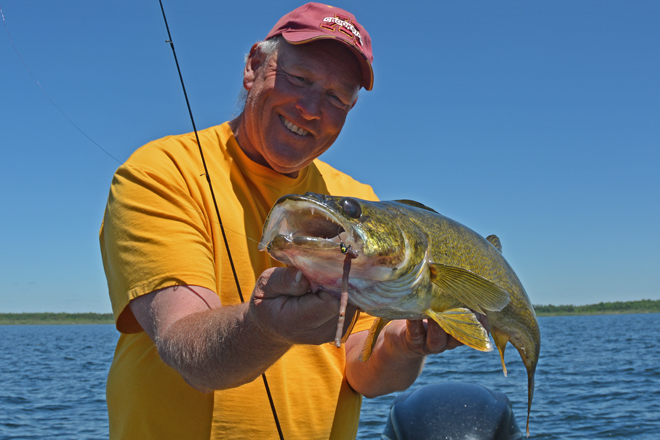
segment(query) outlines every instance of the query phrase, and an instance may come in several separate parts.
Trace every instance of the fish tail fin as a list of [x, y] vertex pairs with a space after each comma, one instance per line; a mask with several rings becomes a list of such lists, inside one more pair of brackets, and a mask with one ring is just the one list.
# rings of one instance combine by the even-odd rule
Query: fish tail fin
[[491, 351], [493, 347], [487, 332], [477, 319], [473, 312], [464, 308], [455, 308], [439, 312], [429, 309], [425, 311], [426, 315], [430, 317], [436, 322], [449, 334], [462, 343], [480, 351]]
[[371, 355], [379, 334], [382, 330], [390, 321], [390, 320], [383, 318], [377, 318], [373, 323], [365, 340], [359, 358], [360, 361], [363, 362], [367, 361]]
[[505, 363], [504, 355], [507, 343], [508, 343], [509, 339], [508, 335], [500, 331], [495, 328], [490, 328], [491, 334], [500, 354], [503, 371], [505, 378], [507, 375], [507, 371]]

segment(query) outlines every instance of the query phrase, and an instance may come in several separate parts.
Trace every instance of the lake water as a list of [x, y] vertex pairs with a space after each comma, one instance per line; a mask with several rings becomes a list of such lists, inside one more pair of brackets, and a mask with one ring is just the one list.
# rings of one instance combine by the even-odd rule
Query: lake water
[[[543, 343], [536, 378], [536, 387], [530, 427], [531, 439], [611, 439], [660, 439], [660, 314], [645, 314], [539, 318]], [[118, 335], [112, 325], [78, 325], [74, 326], [0, 326], [0, 439], [101, 439], [109, 436], [105, 400], [105, 381]], [[449, 353], [430, 357], [424, 372], [412, 388], [445, 381], [458, 381], [483, 385], [492, 390], [506, 393], [513, 403], [519, 426], [525, 428], [527, 383], [525, 370], [516, 351], [510, 345], [506, 355], [508, 378], [503, 376], [497, 352], [481, 353], [463, 346]], [[364, 401], [358, 439], [379, 439], [394, 395]]]

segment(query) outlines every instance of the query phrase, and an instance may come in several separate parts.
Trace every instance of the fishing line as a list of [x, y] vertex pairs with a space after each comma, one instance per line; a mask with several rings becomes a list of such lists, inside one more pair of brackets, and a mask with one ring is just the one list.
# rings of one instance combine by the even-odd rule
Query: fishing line
[[[43, 93], [52, 105], [59, 110], [72, 125], [89, 140], [108, 156], [119, 164], [129, 168], [139, 170], [139, 169], [128, 164], [122, 164], [122, 161], [117, 158], [90, 137], [53, 101], [37, 79], [33, 74], [25, 62], [14, 44], [13, 40], [7, 26], [4, 14], [0, 4], [0, 15], [2, 18], [3, 24], [8, 35], [11, 45], [25, 68], [33, 79], [37, 84]], [[261, 242], [238, 231], [232, 229], [225, 226], [226, 230], [242, 237], [257, 244]], [[196, 212], [203, 215], [203, 212], [196, 208], [185, 203], [182, 203], [183, 206]], [[213, 219], [208, 219], [211, 223], [220, 224]], [[174, 72], [174, 66], [170, 60], [172, 69]], [[165, 33], [165, 29], [163, 29], [163, 33]]]
[[[172, 51], [179, 76], [195, 135], [204, 169], [206, 178], [212, 197], [218, 221], [224, 241], [230, 264], [241, 303], [245, 302], [241, 290], [237, 274], [231, 254], [221, 217], [213, 189], [210, 177], [197, 131], [181, 72], [166, 17], [163, 5], [161, 0], [159, 0], [160, 6], [162, 13], [168, 36], [167, 44], [169, 43]], [[281, 428], [265, 373], [262, 374], [264, 384], [271, 408], [280, 439], [284, 440], [283, 434]]]
[[7, 26], [4, 14], [0, 4], [0, 14], [2, 17], [3, 24], [8, 35], [12, 46], [22, 63], [41, 90], [52, 105], [56, 107], [73, 126], [93, 143], [107, 155], [113, 159], [121, 165], [122, 162], [102, 147], [89, 136], [79, 127], [72, 120], [50, 97], [43, 88], [39, 82], [36, 78], [32, 73], [23, 59], [15, 46], [12, 38]]

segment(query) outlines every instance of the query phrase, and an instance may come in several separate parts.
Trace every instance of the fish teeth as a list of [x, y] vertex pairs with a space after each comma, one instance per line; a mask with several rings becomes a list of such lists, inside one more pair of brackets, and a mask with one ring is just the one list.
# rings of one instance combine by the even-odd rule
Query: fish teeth
[[280, 118], [283, 122], [286, 127], [291, 131], [301, 136], [305, 136], [310, 133], [308, 131], [301, 128], [291, 122], [287, 120], [282, 116], [280, 114]]

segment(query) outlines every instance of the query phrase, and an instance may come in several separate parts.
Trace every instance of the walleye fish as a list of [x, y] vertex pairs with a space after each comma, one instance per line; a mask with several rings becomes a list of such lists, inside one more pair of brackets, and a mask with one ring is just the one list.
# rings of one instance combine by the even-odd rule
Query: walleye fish
[[487, 315], [489, 331], [499, 351], [505, 376], [504, 352], [508, 341], [517, 349], [527, 370], [528, 394], [527, 435], [529, 435], [529, 419], [534, 388], [534, 376], [540, 353], [540, 331], [533, 307], [517, 276], [502, 255], [500, 240], [494, 235], [484, 238], [470, 229], [417, 202], [407, 200], [372, 202], [349, 197], [338, 197], [307, 193], [303, 195], [287, 195], [278, 200], [268, 215], [259, 248], [266, 251], [276, 260], [298, 268], [308, 279], [339, 298], [344, 287], [350, 302], [361, 310], [377, 318], [370, 331], [359, 358], [364, 362], [369, 358], [379, 333], [390, 320], [432, 318], [448, 333], [466, 345], [481, 351], [491, 351], [493, 347], [487, 332], [472, 311]]

